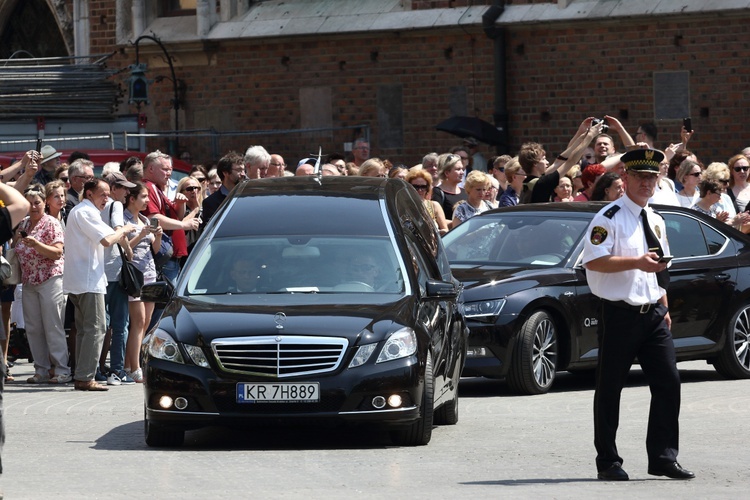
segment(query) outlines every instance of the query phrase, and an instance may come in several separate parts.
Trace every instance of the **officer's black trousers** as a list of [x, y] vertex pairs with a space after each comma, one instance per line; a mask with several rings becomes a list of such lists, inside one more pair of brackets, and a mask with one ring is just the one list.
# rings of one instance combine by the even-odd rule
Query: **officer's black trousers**
[[619, 308], [602, 301], [602, 321], [598, 327], [599, 348], [594, 407], [595, 444], [597, 452], [596, 464], [598, 470], [605, 470], [615, 462], [623, 463], [623, 459], [618, 454], [615, 440], [619, 422], [620, 396], [632, 364], [637, 357], [650, 388], [651, 400], [647, 437], [647, 451], [650, 466], [659, 466], [676, 461], [679, 440], [680, 380], [677, 369], [672, 335], [664, 320], [667, 309], [659, 304], [644, 315], [637, 311]]

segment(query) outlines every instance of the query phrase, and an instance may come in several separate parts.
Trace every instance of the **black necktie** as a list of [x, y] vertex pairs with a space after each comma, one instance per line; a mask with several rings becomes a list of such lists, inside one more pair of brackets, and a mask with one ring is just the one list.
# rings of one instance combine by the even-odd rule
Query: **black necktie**
[[[648, 247], [648, 251], [657, 253], [659, 257], [663, 257], [664, 253], [660, 243], [650, 226], [645, 209], [642, 209], [641, 216], [645, 237]], [[664, 288], [666, 290], [669, 284], [669, 274], [667, 269], [666, 269], [657, 273], [657, 281], [660, 287]]]

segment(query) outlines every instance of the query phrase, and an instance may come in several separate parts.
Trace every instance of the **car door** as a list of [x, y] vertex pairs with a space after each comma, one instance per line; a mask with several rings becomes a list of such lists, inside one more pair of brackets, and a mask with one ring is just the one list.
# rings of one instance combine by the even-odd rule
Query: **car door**
[[692, 214], [659, 210], [665, 220], [670, 250], [674, 258], [669, 269], [670, 279], [668, 298], [675, 347], [680, 350], [698, 350], [712, 346], [713, 342], [706, 334], [720, 320], [719, 315], [726, 307], [735, 289], [737, 277], [737, 250], [733, 241], [719, 230], [723, 223], [717, 221], [717, 229]]

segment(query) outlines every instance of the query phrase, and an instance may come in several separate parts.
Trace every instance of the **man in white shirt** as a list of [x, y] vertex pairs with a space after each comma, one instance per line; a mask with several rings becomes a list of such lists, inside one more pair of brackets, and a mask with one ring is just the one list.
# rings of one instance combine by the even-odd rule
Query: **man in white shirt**
[[107, 387], [98, 383], [94, 379], [106, 327], [105, 297], [107, 286], [107, 280], [104, 268], [104, 248], [117, 243], [127, 246], [128, 242], [126, 235], [135, 229], [130, 223], [114, 230], [101, 219], [101, 210], [105, 207], [110, 195], [110, 186], [101, 179], [94, 179], [86, 182], [83, 187], [83, 200], [71, 210], [66, 226], [65, 237], [66, 256], [63, 277], [63, 290], [69, 297], [75, 308], [75, 321], [77, 330], [76, 347], [75, 389], [85, 391], [107, 391]]

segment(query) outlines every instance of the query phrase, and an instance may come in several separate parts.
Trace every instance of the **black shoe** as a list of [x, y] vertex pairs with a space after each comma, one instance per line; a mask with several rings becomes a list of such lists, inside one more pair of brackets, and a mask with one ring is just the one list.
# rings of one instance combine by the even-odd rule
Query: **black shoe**
[[665, 476], [674, 479], [678, 479], [683, 480], [692, 479], [696, 476], [693, 472], [686, 470], [677, 462], [672, 462], [672, 463], [656, 467], [648, 467], [648, 474], [656, 476]]
[[615, 462], [608, 468], [604, 470], [598, 472], [598, 479], [602, 480], [617, 481], [625, 481], [629, 480], [628, 474], [623, 470], [621, 465], [619, 462]]

